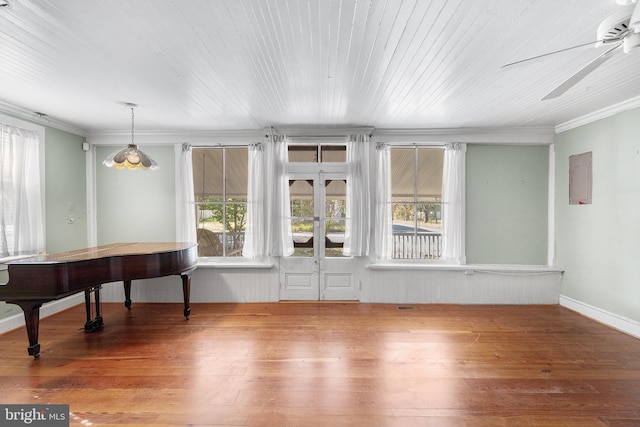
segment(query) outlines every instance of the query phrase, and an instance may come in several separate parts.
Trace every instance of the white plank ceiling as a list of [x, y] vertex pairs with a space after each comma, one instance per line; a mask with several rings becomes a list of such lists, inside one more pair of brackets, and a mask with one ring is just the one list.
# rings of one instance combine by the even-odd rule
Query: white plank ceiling
[[595, 40], [598, 23], [620, 7], [612, 0], [112, 0], [1, 0], [8, 5], [0, 8], [0, 104], [40, 113], [87, 131], [125, 129], [130, 125], [130, 111], [122, 105], [127, 102], [136, 103], [136, 128], [151, 130], [248, 130], [274, 126], [370, 126], [380, 129], [539, 126], [555, 125], [640, 95], [640, 48], [627, 54], [620, 53], [559, 98], [541, 102], [541, 98], [604, 50], [591, 45], [502, 70], [502, 64]]

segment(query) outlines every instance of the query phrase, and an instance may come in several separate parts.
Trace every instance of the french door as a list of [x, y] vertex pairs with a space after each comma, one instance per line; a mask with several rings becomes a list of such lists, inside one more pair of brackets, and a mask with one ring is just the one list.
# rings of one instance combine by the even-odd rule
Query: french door
[[359, 284], [355, 259], [343, 255], [343, 247], [345, 234], [346, 180], [344, 173], [310, 172], [290, 173], [290, 189], [291, 219], [295, 253], [291, 257], [281, 257], [280, 268], [281, 281], [280, 300], [359, 300]]

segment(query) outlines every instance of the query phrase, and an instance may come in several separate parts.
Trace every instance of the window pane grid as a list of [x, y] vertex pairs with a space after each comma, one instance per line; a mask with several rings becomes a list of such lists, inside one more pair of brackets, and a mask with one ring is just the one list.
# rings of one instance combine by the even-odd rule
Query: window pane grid
[[403, 147], [391, 149], [392, 177], [392, 230], [393, 238], [392, 257], [398, 259], [437, 259], [441, 257], [442, 237], [441, 201], [442, 197], [442, 173], [444, 154], [444, 150], [437, 148]]
[[210, 148], [193, 148], [194, 184], [197, 218], [198, 255], [204, 257], [222, 257], [241, 256], [244, 243], [244, 237], [246, 225], [248, 168], [248, 147], [212, 147]]

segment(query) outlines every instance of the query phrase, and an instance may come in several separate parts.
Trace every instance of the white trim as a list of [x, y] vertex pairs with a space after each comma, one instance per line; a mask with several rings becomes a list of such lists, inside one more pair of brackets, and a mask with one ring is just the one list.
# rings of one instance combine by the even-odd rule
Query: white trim
[[640, 322], [612, 313], [602, 309], [568, 297], [560, 295], [559, 300], [560, 305], [613, 328], [636, 338], [640, 338]]
[[372, 138], [373, 142], [441, 142], [479, 143], [502, 144], [550, 144], [554, 142], [555, 130], [552, 126], [544, 126], [534, 127], [527, 127], [481, 128], [451, 128], [429, 129], [374, 129]]
[[[330, 127], [315, 128], [299, 127], [282, 127], [274, 128], [274, 132], [284, 134], [294, 139], [341, 139], [344, 135], [356, 133], [372, 133], [372, 142], [427, 142], [444, 143], [449, 142], [507, 144], [550, 144], [554, 142], [556, 129], [552, 126], [527, 127], [481, 128], [402, 129], [376, 129], [369, 127], [336, 128]], [[263, 142], [265, 130], [257, 130], [230, 130], [222, 131], [210, 130], [188, 131], [136, 130], [136, 140], [139, 145], [181, 144], [186, 142], [193, 145], [213, 145], [223, 143], [236, 143]], [[93, 145], [121, 145], [126, 143], [130, 137], [130, 130], [93, 130], [87, 132], [86, 137]]]
[[505, 264], [453, 264], [421, 261], [409, 262], [406, 260], [399, 260], [397, 262], [389, 261], [368, 264], [367, 268], [374, 270], [422, 270], [462, 271], [467, 274], [480, 273], [494, 273], [498, 274], [505, 273], [522, 273], [526, 274], [553, 273], [562, 273], [564, 270], [557, 268], [544, 265], [527, 265]]
[[461, 178], [461, 193], [462, 195], [460, 203], [461, 215], [461, 232], [460, 253], [459, 262], [464, 265], [466, 264], [466, 201], [467, 197], [466, 190], [466, 171], [467, 169], [466, 162], [467, 144], [464, 144], [461, 153], [462, 160], [461, 171], [460, 170]]
[[549, 153], [548, 190], [548, 221], [547, 226], [548, 230], [547, 259], [547, 264], [551, 266], [555, 265], [555, 170], [556, 166], [555, 157], [555, 143], [549, 145]]
[[[264, 130], [212, 131], [214, 130], [190, 131], [140, 130], [136, 129], [135, 134], [137, 145], [170, 145], [187, 143], [194, 146], [214, 146], [217, 144], [232, 144], [234, 143], [245, 144], [257, 142], [263, 142], [265, 134]], [[94, 130], [88, 132], [87, 139], [93, 145], [110, 145], [115, 146], [129, 143], [131, 136], [131, 130]]]
[[214, 258], [198, 258], [197, 265], [198, 269], [216, 268], [217, 269], [271, 269], [276, 265], [272, 262], [263, 262], [241, 258], [237, 260], [231, 260], [228, 258], [222, 258], [218, 259]]
[[[34, 112], [0, 101], [0, 111], [17, 117], [17, 118], [41, 125], [51, 127], [71, 133], [81, 136], [85, 136], [85, 130], [82, 129], [68, 123], [53, 118], [46, 115], [40, 115]], [[28, 128], [23, 125], [23, 128]]]
[[89, 150], [85, 152], [86, 170], [86, 193], [87, 243], [87, 247], [93, 247], [97, 246], [97, 214], [96, 210], [97, 205], [96, 190], [96, 148], [91, 144], [89, 144]]
[[[84, 293], [79, 293], [74, 295], [58, 300], [43, 304], [40, 310], [40, 319], [47, 317], [65, 310], [80, 304], [84, 304]], [[25, 326], [24, 316], [22, 312], [2, 319], [0, 319], [0, 333], [4, 333], [17, 328]]]
[[272, 128], [273, 133], [276, 134], [286, 135], [289, 139], [294, 138], [340, 138], [344, 141], [347, 135], [356, 134], [363, 134], [370, 135], [374, 131], [374, 127], [355, 127], [307, 126], [278, 126]]
[[640, 107], [640, 96], [639, 96], [593, 112], [557, 125], [555, 129], [557, 134], [559, 133], [573, 129], [616, 114], [639, 107]]

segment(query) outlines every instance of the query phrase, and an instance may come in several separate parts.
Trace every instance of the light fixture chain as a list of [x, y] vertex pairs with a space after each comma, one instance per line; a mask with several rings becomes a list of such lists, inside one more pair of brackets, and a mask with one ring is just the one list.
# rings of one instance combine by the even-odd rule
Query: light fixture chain
[[131, 144], [134, 145], [134, 109], [135, 108], [131, 107]]

